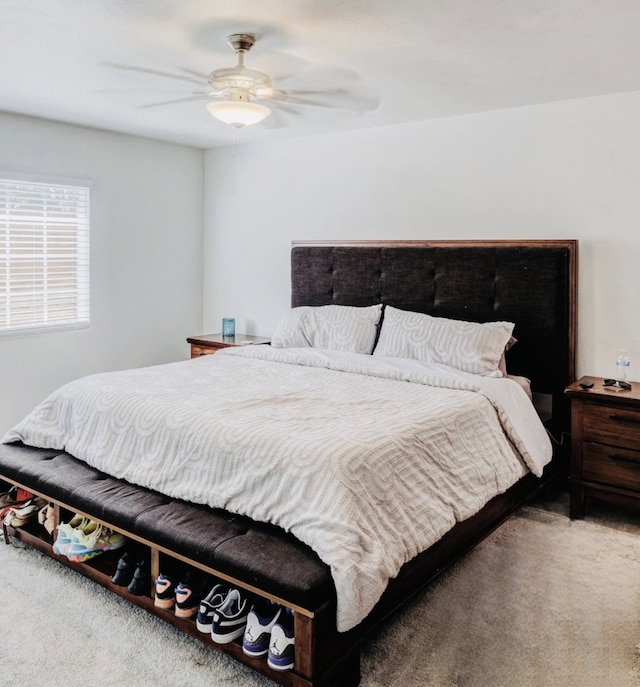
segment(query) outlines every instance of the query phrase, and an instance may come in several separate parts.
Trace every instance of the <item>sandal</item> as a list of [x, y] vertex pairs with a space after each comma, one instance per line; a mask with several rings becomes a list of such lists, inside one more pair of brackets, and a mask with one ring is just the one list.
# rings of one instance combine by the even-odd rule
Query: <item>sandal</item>
[[52, 503], [48, 503], [38, 511], [37, 517], [39, 524], [43, 526], [50, 536], [52, 535], [54, 530], [55, 524], [55, 517], [54, 506]]
[[16, 502], [17, 498], [17, 487], [13, 486], [9, 491], [0, 494], [0, 509], [12, 505]]
[[34, 494], [24, 489], [14, 486], [7, 492], [0, 494], [0, 520], [4, 520], [5, 516], [13, 509], [27, 504], [32, 499], [36, 498]]
[[41, 497], [35, 497], [28, 501], [21, 506], [15, 506], [8, 511], [3, 520], [3, 524], [10, 527], [18, 528], [36, 519], [39, 511], [46, 502]]

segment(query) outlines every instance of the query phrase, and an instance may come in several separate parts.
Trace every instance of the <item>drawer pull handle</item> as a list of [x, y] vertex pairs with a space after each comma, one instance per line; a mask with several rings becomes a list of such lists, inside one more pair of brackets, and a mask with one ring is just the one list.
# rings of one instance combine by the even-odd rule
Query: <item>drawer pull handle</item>
[[640, 424], [640, 418], [631, 417], [627, 416], [621, 416], [615, 414], [609, 415], [609, 419], [615, 421], [634, 424]]
[[615, 460], [625, 462], [636, 463], [640, 463], [640, 459], [630, 457], [617, 454], [609, 454], [609, 458]]

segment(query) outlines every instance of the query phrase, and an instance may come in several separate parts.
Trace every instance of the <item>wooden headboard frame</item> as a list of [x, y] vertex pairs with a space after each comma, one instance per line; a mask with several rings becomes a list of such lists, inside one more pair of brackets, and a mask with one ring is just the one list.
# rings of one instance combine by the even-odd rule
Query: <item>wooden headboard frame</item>
[[507, 353], [507, 365], [510, 373], [530, 378], [533, 392], [551, 398], [549, 429], [556, 438], [569, 430], [569, 411], [563, 390], [575, 379], [577, 270], [578, 245], [576, 240], [541, 240], [417, 241], [391, 241], [293, 242], [291, 258], [292, 307], [305, 305], [318, 306], [330, 304], [365, 306], [379, 303], [435, 316], [482, 322], [503, 320], [515, 323], [514, 335], [519, 342]]

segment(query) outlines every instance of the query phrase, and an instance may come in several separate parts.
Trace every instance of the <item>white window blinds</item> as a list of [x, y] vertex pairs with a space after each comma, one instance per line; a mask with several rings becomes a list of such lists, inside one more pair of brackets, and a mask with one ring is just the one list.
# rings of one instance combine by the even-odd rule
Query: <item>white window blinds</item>
[[0, 335], [88, 327], [90, 299], [89, 261], [90, 185], [77, 182], [71, 184], [8, 178], [3, 175], [0, 179]]

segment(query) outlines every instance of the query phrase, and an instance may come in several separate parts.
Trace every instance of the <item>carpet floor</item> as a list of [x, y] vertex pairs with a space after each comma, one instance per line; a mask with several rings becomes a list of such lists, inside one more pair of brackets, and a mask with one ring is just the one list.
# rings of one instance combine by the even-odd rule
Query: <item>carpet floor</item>
[[[548, 490], [518, 512], [363, 644], [361, 687], [640, 687], [640, 521], [638, 515], [593, 502], [584, 521], [570, 521], [565, 493]], [[1, 596], [0, 685], [36, 684], [48, 687], [78, 687], [96, 683], [120, 687], [271, 687], [274, 683], [169, 626], [37, 552], [0, 544], [0, 572]]]

